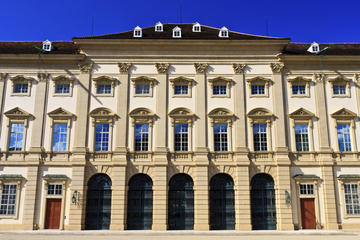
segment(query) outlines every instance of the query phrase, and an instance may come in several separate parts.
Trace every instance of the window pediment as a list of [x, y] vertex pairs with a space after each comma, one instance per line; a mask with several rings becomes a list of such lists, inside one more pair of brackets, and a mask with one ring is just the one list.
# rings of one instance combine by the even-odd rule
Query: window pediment
[[92, 79], [92, 80], [96, 82], [108, 82], [112, 84], [118, 80], [115, 78], [114, 78], [107, 76], [100, 76]]
[[343, 108], [337, 111], [330, 115], [335, 119], [338, 120], [354, 120], [355, 116], [356, 117], [358, 116], [353, 112], [345, 108]]
[[299, 108], [299, 109], [290, 114], [289, 113], [289, 118], [296, 119], [304, 120], [308, 120], [312, 119], [315, 115], [311, 112], [303, 108]]
[[90, 117], [92, 117], [94, 121], [93, 123], [100, 122], [112, 122], [112, 121], [115, 116], [115, 115], [110, 109], [106, 108], [96, 108], [90, 112]]
[[19, 119], [24, 120], [29, 118], [33, 116], [29, 113], [25, 111], [18, 107], [17, 107], [15, 108], [14, 108], [4, 113], [8, 118], [13, 119]]
[[129, 113], [129, 115], [132, 119], [133, 117], [133, 125], [136, 123], [147, 123], [152, 124], [153, 119], [155, 116], [155, 114], [150, 110], [146, 108], [137, 108], [133, 110]]
[[26, 77], [22, 75], [18, 75], [9, 79], [14, 82], [31, 82], [36, 81], [36, 79], [32, 77]]
[[134, 83], [132, 84], [139, 84], [143, 83], [147, 84], [151, 84], [151, 85], [155, 83], [156, 81], [156, 79], [155, 78], [151, 78], [146, 76], [138, 76], [140, 77], [133, 78], [130, 80]]
[[75, 116], [75, 115], [71, 113], [60, 107], [48, 113], [48, 116], [54, 119], [69, 119]]
[[233, 82], [233, 80], [229, 78], [222, 77], [220, 76], [221, 77], [212, 78], [208, 80], [210, 83], [227, 83], [225, 84]]
[[249, 84], [269, 84], [267, 83], [272, 82], [272, 80], [268, 78], [265, 78], [261, 76], [256, 76], [258, 77], [254, 77], [246, 80]]
[[268, 109], [262, 108], [255, 108], [248, 113], [248, 117], [253, 120], [263, 120], [267, 121], [268, 120], [272, 120], [270, 119], [274, 116]]
[[172, 119], [172, 124], [177, 123], [191, 123], [193, 118], [196, 115], [190, 111], [192, 110], [190, 110], [186, 108], [176, 108], [169, 113], [169, 117], [173, 118]]
[[352, 80], [343, 76], [337, 76], [336, 78], [332, 78], [328, 79], [329, 82], [336, 83], [350, 83]]
[[179, 77], [173, 78], [169, 80], [173, 85], [178, 84], [191, 85], [192, 83], [193, 81], [194, 83], [194, 79], [189, 78], [181, 76]]
[[64, 75], [61, 75], [57, 76], [51, 79], [55, 82], [74, 82], [75, 80], [75, 78], [68, 77]]
[[212, 124], [217, 123], [228, 123], [230, 124], [234, 116], [234, 115], [230, 110], [223, 108], [215, 108], [217, 109], [213, 109], [210, 113], [209, 111], [208, 116], [211, 120], [211, 121]]
[[313, 80], [309, 78], [305, 78], [301, 76], [299, 76], [297, 77], [288, 79], [287, 81], [294, 84], [299, 83], [308, 83], [312, 81]]

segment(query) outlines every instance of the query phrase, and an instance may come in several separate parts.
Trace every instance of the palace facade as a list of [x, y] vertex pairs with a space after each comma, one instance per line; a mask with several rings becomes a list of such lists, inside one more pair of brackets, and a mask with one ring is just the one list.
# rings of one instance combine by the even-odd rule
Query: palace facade
[[0, 42], [0, 229], [114, 229], [193, 230], [324, 229], [354, 229], [360, 226], [359, 186], [360, 182], [360, 85], [360, 44], [321, 44], [293, 43], [287, 38], [266, 37], [233, 32], [224, 27], [219, 29], [197, 24], [158, 24], [152, 27], [135, 29], [127, 32], [99, 36], [77, 37], [68, 42]]

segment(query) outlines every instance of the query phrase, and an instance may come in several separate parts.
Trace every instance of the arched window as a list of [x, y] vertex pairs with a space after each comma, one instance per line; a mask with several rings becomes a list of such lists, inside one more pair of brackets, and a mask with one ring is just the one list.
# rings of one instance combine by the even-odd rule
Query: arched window
[[194, 225], [194, 203], [193, 180], [189, 175], [185, 174], [176, 174], [171, 178], [169, 183], [168, 206], [168, 230], [192, 230]]
[[234, 184], [233, 179], [229, 175], [221, 173], [216, 175], [211, 178], [210, 185], [210, 230], [235, 230], [235, 218], [234, 195]]
[[86, 205], [86, 209], [85, 230], [92, 230], [109, 229], [111, 216], [111, 195], [112, 197], [111, 187], [112, 183], [110, 178], [105, 174], [97, 174], [92, 176], [88, 182], [87, 198]]
[[271, 176], [267, 174], [257, 174], [252, 178], [251, 183], [251, 210], [252, 230], [276, 230], [276, 212], [275, 197], [274, 182]]
[[129, 182], [128, 198], [127, 213], [127, 230], [151, 230], [152, 226], [152, 221], [153, 199], [153, 193], [152, 189], [153, 183], [151, 179], [148, 175], [144, 174], [137, 174], [132, 177]]

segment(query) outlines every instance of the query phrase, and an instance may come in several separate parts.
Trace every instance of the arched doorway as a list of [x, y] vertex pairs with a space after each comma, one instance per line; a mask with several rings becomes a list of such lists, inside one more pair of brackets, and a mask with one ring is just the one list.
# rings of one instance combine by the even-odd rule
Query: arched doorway
[[97, 174], [92, 176], [88, 182], [87, 198], [86, 207], [85, 230], [92, 230], [109, 229], [111, 216], [111, 194], [112, 196], [111, 187], [112, 183], [110, 178], [105, 174]]
[[153, 183], [151, 179], [148, 175], [144, 174], [137, 174], [132, 177], [129, 182], [128, 198], [127, 213], [127, 230], [152, 230], [152, 221], [153, 199], [153, 191], [152, 189]]
[[194, 225], [194, 203], [193, 180], [189, 175], [185, 174], [175, 174], [170, 180], [169, 184], [168, 205], [168, 230], [192, 230]]
[[271, 176], [267, 174], [257, 174], [252, 178], [251, 183], [251, 208], [252, 230], [272, 230], [276, 229], [276, 214], [275, 197], [274, 182]]
[[216, 175], [211, 178], [210, 185], [210, 230], [235, 230], [235, 219], [234, 196], [234, 183], [232, 178], [227, 174], [220, 173]]

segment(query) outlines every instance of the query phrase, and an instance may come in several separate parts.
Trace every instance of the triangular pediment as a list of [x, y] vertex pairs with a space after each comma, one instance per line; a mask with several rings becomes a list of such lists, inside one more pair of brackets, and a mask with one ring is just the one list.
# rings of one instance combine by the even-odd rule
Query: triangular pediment
[[274, 115], [267, 109], [263, 108], [256, 108], [252, 110], [248, 113], [248, 117], [251, 118], [270, 118]]
[[290, 118], [295, 119], [310, 119], [314, 117], [314, 114], [311, 112], [303, 108], [299, 108], [299, 109], [290, 114], [289, 115]]
[[48, 113], [49, 117], [56, 118], [70, 118], [74, 116], [75, 115], [71, 113], [64, 109], [60, 107]]
[[26, 119], [31, 117], [32, 115], [29, 113], [18, 107], [14, 108], [4, 113], [8, 118], [17, 119]]
[[353, 112], [345, 108], [343, 108], [337, 111], [330, 115], [334, 118], [337, 119], [354, 119], [357, 115]]

